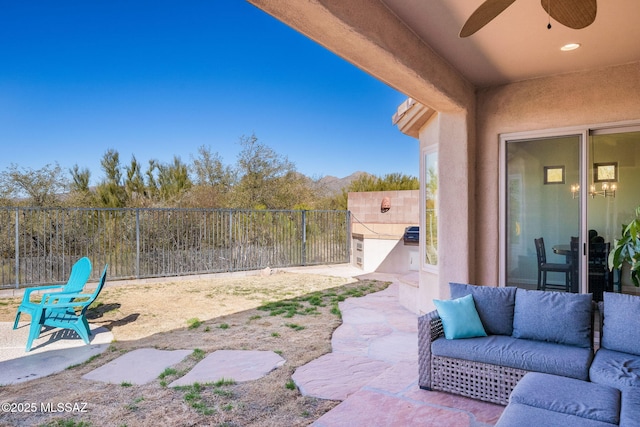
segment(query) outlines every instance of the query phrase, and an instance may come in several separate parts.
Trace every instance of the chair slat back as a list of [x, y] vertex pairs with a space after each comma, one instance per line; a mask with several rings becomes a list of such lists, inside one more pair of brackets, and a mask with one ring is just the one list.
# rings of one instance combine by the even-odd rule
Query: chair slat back
[[62, 292], [69, 293], [76, 293], [81, 291], [89, 279], [91, 274], [92, 268], [91, 262], [88, 257], [83, 257], [78, 260], [72, 267], [70, 275], [67, 283], [64, 287]]
[[102, 290], [106, 282], [106, 278], [108, 266], [108, 263], [104, 268], [98, 285], [91, 296], [91, 297], [85, 302], [80, 315], [84, 315], [90, 305], [95, 301]]
[[547, 262], [546, 259], [546, 252], [544, 243], [544, 239], [542, 237], [535, 239], [534, 240], [536, 251], [538, 261], [538, 265], [540, 265]]

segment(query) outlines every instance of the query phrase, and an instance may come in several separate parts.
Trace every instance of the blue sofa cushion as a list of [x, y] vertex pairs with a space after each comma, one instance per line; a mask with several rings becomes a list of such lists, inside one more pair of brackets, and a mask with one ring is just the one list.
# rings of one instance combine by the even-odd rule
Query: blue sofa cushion
[[580, 294], [538, 291], [530, 291], [518, 288], [516, 292], [514, 315], [514, 326], [513, 337], [556, 343], [588, 348], [592, 345], [591, 335], [592, 319], [592, 294]]
[[602, 348], [597, 351], [590, 369], [590, 377], [591, 381], [615, 387], [622, 390], [627, 387], [636, 387], [640, 389], [640, 356], [610, 350]]
[[510, 403], [503, 412], [495, 427], [545, 427], [549, 426], [576, 427], [611, 427], [613, 424], [587, 419], [572, 415], [547, 410], [522, 404]]
[[476, 308], [485, 330], [488, 334], [497, 335], [511, 335], [513, 331], [513, 322], [516, 288], [514, 287], [507, 287], [503, 288], [486, 286], [478, 286], [466, 284], [450, 283], [450, 294], [452, 299], [462, 297], [469, 294], [473, 295]]
[[542, 372], [585, 380], [588, 380], [589, 367], [593, 358], [593, 353], [591, 349], [545, 342], [520, 339], [501, 335], [491, 335], [486, 337], [474, 338], [453, 341], [440, 338], [432, 342], [431, 349], [433, 355], [460, 359], [503, 366], [530, 371]]
[[622, 395], [620, 419], [620, 427], [637, 427], [640, 419], [640, 388], [630, 388], [622, 391]]
[[640, 331], [637, 320], [640, 319], [640, 297], [631, 295], [606, 292], [603, 294], [604, 310], [604, 321], [602, 333], [601, 346], [606, 349], [638, 355], [640, 355]]
[[487, 336], [477, 311], [475, 307], [474, 300], [472, 295], [467, 295], [463, 297], [451, 300], [433, 300], [442, 322], [445, 336], [449, 340], [482, 336]]
[[584, 418], [618, 425], [621, 400], [620, 391], [616, 388], [575, 379], [540, 373], [531, 372], [524, 376], [518, 383], [511, 394], [509, 402], [522, 404], [561, 413], [578, 416]]

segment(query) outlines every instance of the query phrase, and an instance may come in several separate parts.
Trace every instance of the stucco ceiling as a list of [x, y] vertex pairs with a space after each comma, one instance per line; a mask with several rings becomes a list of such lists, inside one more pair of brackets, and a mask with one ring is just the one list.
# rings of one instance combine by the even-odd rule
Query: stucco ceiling
[[[551, 19], [552, 29], [547, 29], [549, 18], [538, 0], [517, 0], [495, 19], [472, 36], [463, 39], [457, 36], [465, 21], [484, 0], [380, 0], [441, 56], [461, 72], [471, 82], [480, 88], [546, 76], [599, 68], [640, 61], [640, 0], [599, 0], [596, 21], [586, 29], [572, 30]], [[563, 52], [559, 48], [568, 43], [580, 43], [581, 47], [575, 51]]]

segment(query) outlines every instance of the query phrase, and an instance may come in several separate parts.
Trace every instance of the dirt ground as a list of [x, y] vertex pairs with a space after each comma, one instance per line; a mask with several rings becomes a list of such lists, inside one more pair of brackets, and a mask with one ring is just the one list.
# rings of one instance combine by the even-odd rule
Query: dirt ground
[[[270, 275], [186, 280], [106, 287], [89, 313], [90, 322], [107, 327], [114, 334], [114, 341], [105, 353], [85, 363], [48, 377], [14, 385], [0, 387], [0, 402], [21, 402], [86, 403], [86, 412], [11, 414], [0, 413], [0, 425], [7, 426], [174, 426], [307, 426], [340, 402], [303, 397], [290, 379], [296, 368], [330, 351], [331, 334], [341, 322], [338, 303], [348, 297], [360, 296], [386, 288], [388, 283], [373, 281], [351, 281], [343, 278], [296, 273], [277, 272]], [[287, 362], [260, 380], [243, 383], [200, 384], [180, 389], [169, 388], [165, 385], [181, 376], [208, 354], [218, 349], [269, 350], [278, 352]], [[130, 351], [139, 348], [176, 349], [193, 349], [194, 353], [170, 371], [148, 385], [107, 384], [81, 379], [82, 375]], [[20, 299], [0, 299], [0, 321], [12, 322]]]

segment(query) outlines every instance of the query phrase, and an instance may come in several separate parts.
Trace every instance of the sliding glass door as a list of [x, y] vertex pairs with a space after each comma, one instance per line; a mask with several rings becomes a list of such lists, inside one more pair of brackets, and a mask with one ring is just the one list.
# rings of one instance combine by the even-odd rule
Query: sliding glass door
[[621, 238], [621, 227], [635, 217], [635, 209], [640, 203], [640, 199], [636, 184], [640, 182], [640, 131], [637, 127], [594, 130], [590, 133], [588, 146], [590, 171], [588, 175], [589, 185], [587, 196], [587, 235], [586, 242], [589, 253], [588, 262], [588, 292], [594, 293], [594, 299], [600, 300], [604, 291], [622, 291], [623, 286], [633, 286], [629, 282], [629, 276], [618, 271], [610, 272], [602, 267], [600, 260], [607, 256], [615, 239]]
[[504, 136], [501, 140], [501, 170], [503, 190], [501, 194], [501, 284], [529, 289], [550, 289], [569, 292], [592, 292], [595, 300], [601, 300], [603, 291], [624, 292], [625, 286], [630, 286], [625, 270], [610, 272], [607, 265], [607, 258], [616, 238], [620, 238], [622, 226], [635, 217], [635, 209], [640, 203], [636, 183], [640, 182], [640, 126], [626, 126], [594, 129], [562, 134], [541, 134], [535, 137], [520, 136]]
[[[505, 219], [505, 240], [504, 245], [505, 285], [530, 289], [555, 289], [570, 292], [580, 292], [580, 274], [578, 250], [581, 225], [581, 193], [579, 189], [582, 135], [561, 136], [532, 139], [507, 140], [505, 144]], [[572, 237], [574, 242], [572, 252]]]

